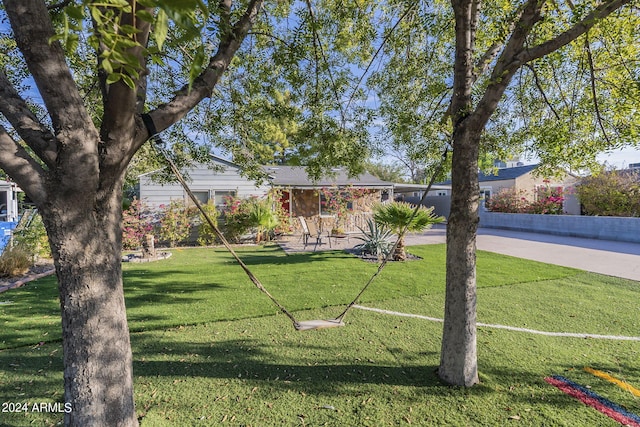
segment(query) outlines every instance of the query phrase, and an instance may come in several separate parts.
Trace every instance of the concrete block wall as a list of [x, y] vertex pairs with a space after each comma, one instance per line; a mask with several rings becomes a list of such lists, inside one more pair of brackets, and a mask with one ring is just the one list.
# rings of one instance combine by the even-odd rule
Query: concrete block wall
[[542, 233], [596, 239], [640, 243], [640, 218], [607, 217], [565, 215], [547, 215], [525, 214], [498, 213], [481, 210], [479, 227], [506, 229], [510, 230]]

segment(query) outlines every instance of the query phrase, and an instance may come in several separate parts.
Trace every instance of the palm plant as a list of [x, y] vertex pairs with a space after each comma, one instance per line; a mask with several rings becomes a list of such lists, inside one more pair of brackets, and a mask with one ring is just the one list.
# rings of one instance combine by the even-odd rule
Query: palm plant
[[269, 198], [258, 201], [251, 205], [248, 215], [248, 220], [251, 225], [257, 229], [256, 239], [256, 243], [260, 243], [262, 239], [269, 240], [269, 233], [277, 227], [279, 223], [278, 215], [273, 210], [271, 206], [271, 202]]
[[434, 224], [444, 221], [444, 217], [438, 217], [433, 214], [433, 207], [428, 208], [420, 206], [417, 210], [407, 202], [394, 202], [378, 205], [374, 210], [374, 219], [376, 223], [387, 227], [399, 237], [393, 259], [397, 261], [402, 261], [406, 260], [406, 252], [403, 233], [405, 230], [411, 232], [422, 231], [428, 229]]

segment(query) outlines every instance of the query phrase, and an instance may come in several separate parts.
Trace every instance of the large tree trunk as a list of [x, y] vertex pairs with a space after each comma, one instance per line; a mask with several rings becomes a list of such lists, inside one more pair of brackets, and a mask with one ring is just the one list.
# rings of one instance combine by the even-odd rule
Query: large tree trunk
[[58, 278], [62, 317], [63, 346], [64, 356], [65, 402], [71, 405], [70, 412], [65, 414], [65, 426], [138, 426], [133, 398], [132, 356], [124, 301], [120, 259], [121, 245], [121, 191], [115, 190], [98, 202], [86, 194], [69, 194], [56, 200], [49, 208], [42, 210], [43, 218], [48, 231]]
[[451, 103], [451, 118], [453, 126], [452, 191], [450, 214], [447, 229], [446, 280], [446, 295], [441, 357], [439, 377], [451, 385], [470, 386], [478, 382], [476, 339], [476, 267], [475, 256], [478, 219], [478, 200], [479, 196], [478, 175], [479, 142], [482, 129], [472, 115], [473, 58], [474, 54], [475, 31], [478, 13], [478, 3], [473, 0], [452, 0], [456, 22], [456, 48], [454, 70], [454, 91]]
[[456, 132], [452, 164], [452, 190], [451, 209], [447, 228], [446, 285], [446, 295], [441, 357], [439, 377], [451, 385], [470, 386], [478, 382], [476, 339], [476, 233], [479, 219], [478, 214], [479, 189], [478, 182], [478, 156], [479, 136], [474, 136], [463, 126]]

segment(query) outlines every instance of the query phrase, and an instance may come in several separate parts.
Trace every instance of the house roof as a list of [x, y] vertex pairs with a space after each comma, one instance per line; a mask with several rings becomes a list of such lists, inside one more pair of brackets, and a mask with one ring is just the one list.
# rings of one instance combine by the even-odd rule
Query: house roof
[[532, 164], [534, 165], [529, 165], [506, 168], [498, 169], [496, 174], [492, 173], [486, 174], [482, 172], [478, 173], [479, 182], [494, 181], [515, 179], [528, 173], [532, 171], [538, 167], [538, 164]]
[[[515, 179], [528, 173], [532, 171], [538, 167], [538, 164], [529, 165], [504, 168], [498, 169], [496, 173], [490, 173], [478, 172], [478, 178], [479, 182], [499, 181]], [[451, 184], [450, 178], [449, 180], [439, 183], [443, 185]]]
[[275, 186], [303, 188], [317, 188], [333, 186], [348, 186], [378, 188], [389, 188], [393, 187], [393, 183], [382, 180], [366, 172], [355, 177], [350, 177], [345, 169], [339, 168], [334, 169], [332, 176], [324, 176], [315, 181], [309, 177], [304, 167], [298, 166], [264, 166], [263, 168], [267, 174], [271, 177], [270, 181]]

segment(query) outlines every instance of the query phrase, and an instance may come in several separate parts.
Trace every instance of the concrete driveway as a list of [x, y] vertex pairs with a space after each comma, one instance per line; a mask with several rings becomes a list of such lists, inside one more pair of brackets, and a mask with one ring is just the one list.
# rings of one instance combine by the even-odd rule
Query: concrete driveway
[[[477, 239], [477, 248], [483, 250], [542, 262], [580, 269], [607, 275], [640, 281], [640, 244], [632, 243], [551, 235], [484, 228], [479, 228]], [[444, 243], [446, 230], [442, 227], [432, 229], [420, 234], [414, 234], [406, 237], [407, 245], [435, 243]]]

